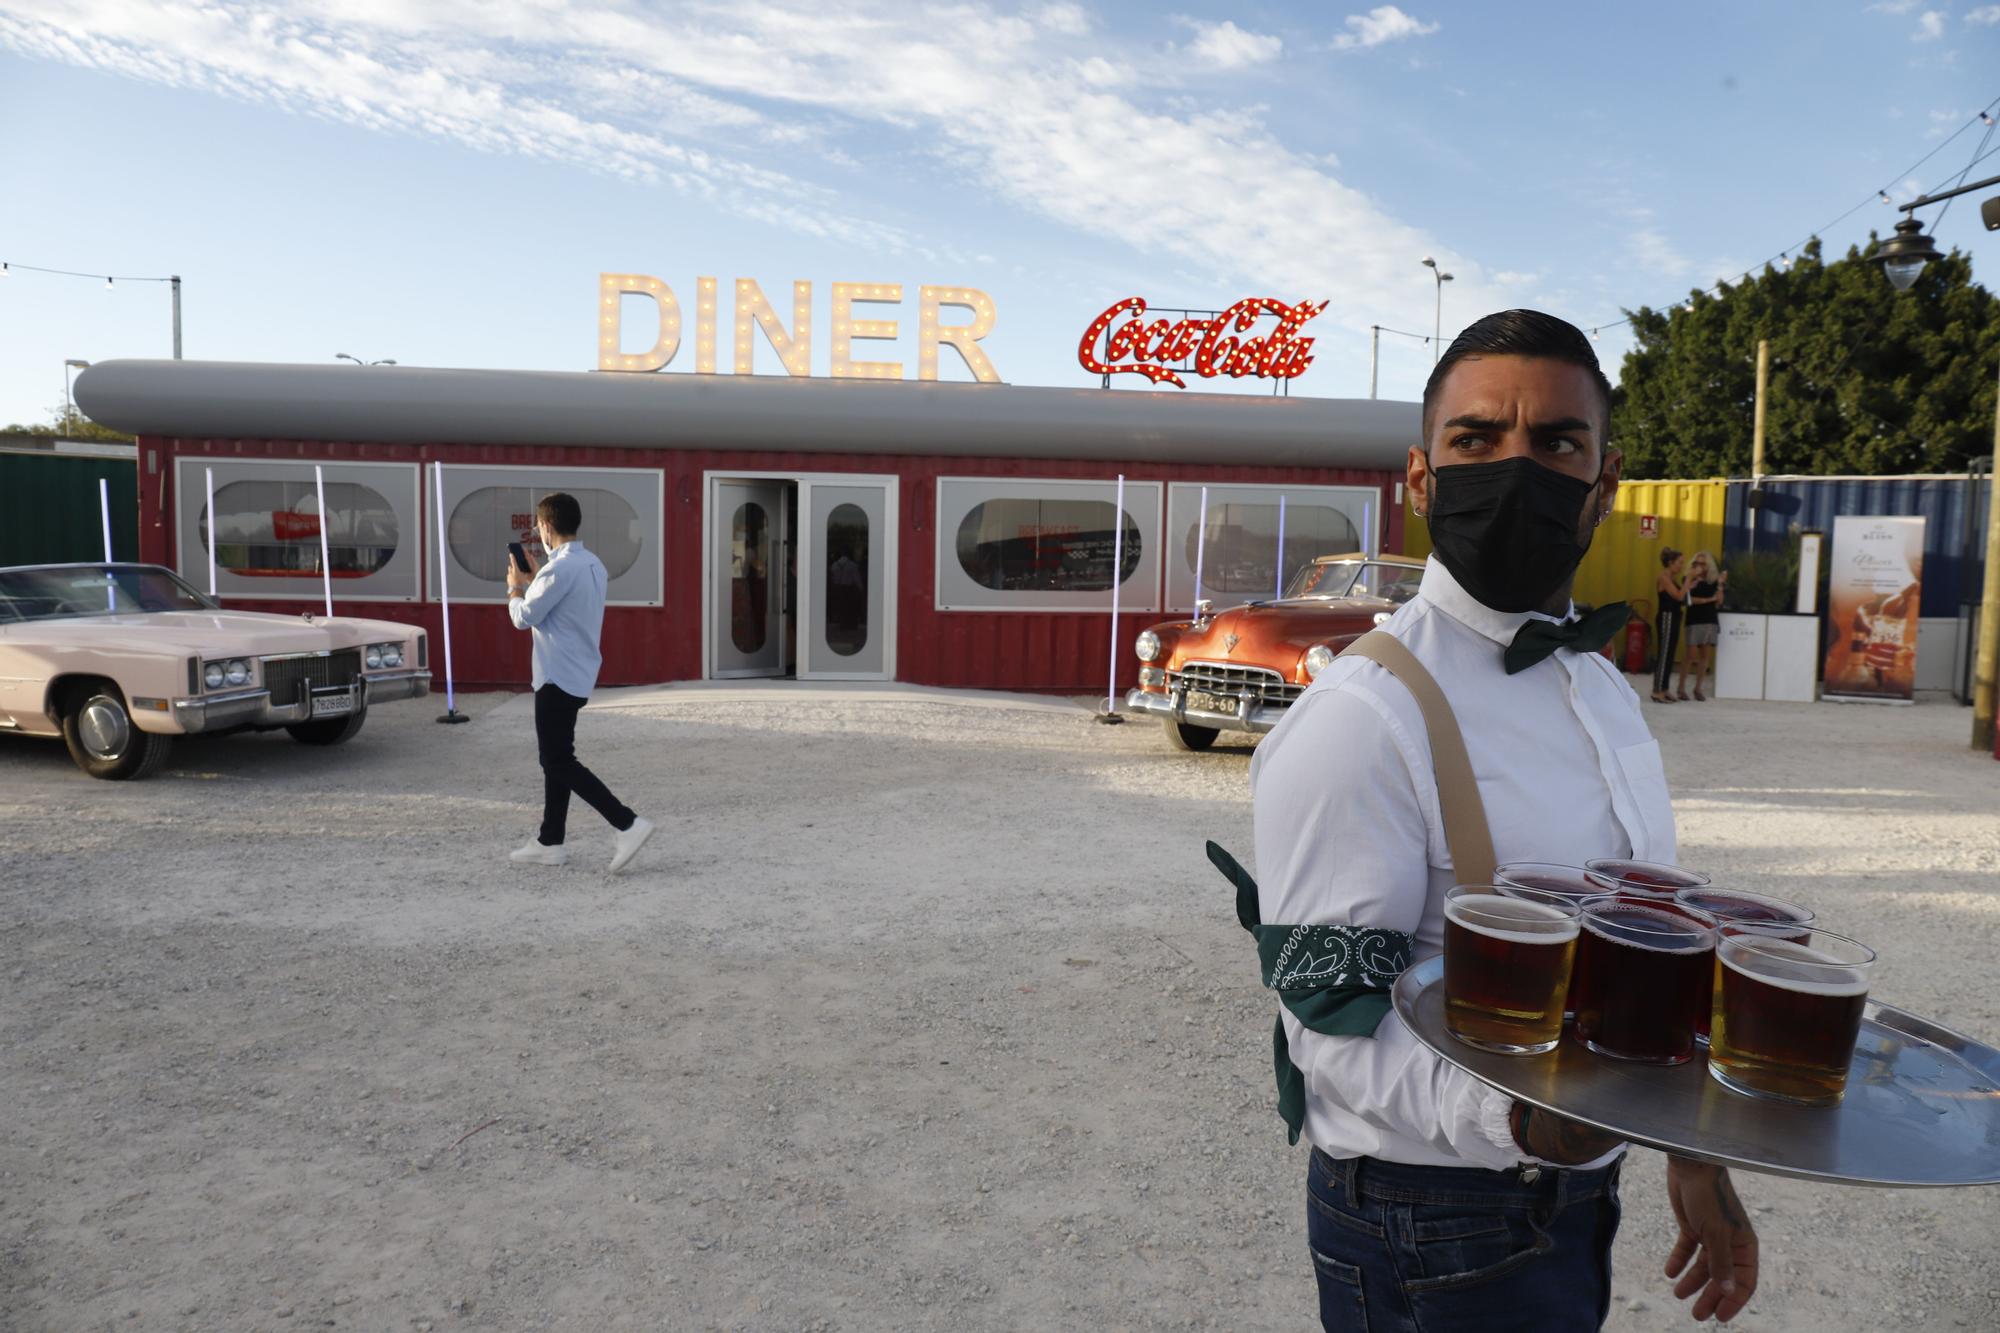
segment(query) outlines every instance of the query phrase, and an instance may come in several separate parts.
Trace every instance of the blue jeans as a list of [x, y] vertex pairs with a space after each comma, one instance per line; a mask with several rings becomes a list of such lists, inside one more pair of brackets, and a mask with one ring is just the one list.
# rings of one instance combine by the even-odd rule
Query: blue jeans
[[1610, 1310], [1612, 1245], [1620, 1215], [1617, 1188], [1619, 1163], [1592, 1172], [1544, 1167], [1532, 1183], [1521, 1172], [1397, 1165], [1368, 1158], [1335, 1159], [1314, 1148], [1308, 1168], [1308, 1236], [1317, 1279], [1322, 1326], [1338, 1333], [1564, 1333], [1599, 1329]]

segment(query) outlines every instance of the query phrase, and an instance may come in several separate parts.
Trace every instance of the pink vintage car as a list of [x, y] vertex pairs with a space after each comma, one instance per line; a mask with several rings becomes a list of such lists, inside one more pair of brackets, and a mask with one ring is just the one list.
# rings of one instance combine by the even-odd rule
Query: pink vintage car
[[162, 766], [176, 734], [282, 728], [307, 745], [338, 745], [358, 732], [371, 705], [429, 693], [427, 635], [415, 627], [387, 621], [226, 611], [164, 567], [135, 564], [70, 564], [0, 568], [0, 732], [63, 738], [78, 766], [92, 776], [110, 779], [144, 778]]

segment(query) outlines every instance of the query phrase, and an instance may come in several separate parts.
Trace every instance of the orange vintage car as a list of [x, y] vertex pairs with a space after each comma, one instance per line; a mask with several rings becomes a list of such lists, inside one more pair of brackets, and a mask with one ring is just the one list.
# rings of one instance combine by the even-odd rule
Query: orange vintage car
[[419, 628], [387, 621], [226, 611], [162, 566], [117, 563], [0, 567], [0, 732], [64, 739], [77, 765], [94, 778], [127, 779], [149, 776], [164, 762], [175, 735], [282, 727], [304, 745], [333, 745], [354, 736], [372, 705], [429, 693], [426, 634]]
[[1289, 706], [1336, 655], [1417, 593], [1425, 561], [1408, 557], [1342, 554], [1319, 557], [1295, 575], [1282, 600], [1253, 602], [1215, 613], [1202, 601], [1195, 620], [1160, 623], [1140, 633], [1135, 642], [1140, 684], [1124, 698], [1127, 711], [1159, 716], [1170, 744], [1180, 750], [1206, 750], [1224, 729], [1261, 734], [1275, 726]]

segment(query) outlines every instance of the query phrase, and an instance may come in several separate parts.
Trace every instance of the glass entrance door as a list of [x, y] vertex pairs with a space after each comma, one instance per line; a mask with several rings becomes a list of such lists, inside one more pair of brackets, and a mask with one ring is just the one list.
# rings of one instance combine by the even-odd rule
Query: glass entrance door
[[786, 673], [785, 625], [787, 584], [786, 551], [788, 484], [782, 481], [715, 481], [710, 525], [710, 609], [711, 675], [716, 678], [776, 676]]
[[893, 481], [883, 479], [801, 482], [799, 606], [801, 613], [799, 677], [829, 679], [890, 679], [894, 664], [894, 620], [892, 598], [896, 546], [892, 523]]

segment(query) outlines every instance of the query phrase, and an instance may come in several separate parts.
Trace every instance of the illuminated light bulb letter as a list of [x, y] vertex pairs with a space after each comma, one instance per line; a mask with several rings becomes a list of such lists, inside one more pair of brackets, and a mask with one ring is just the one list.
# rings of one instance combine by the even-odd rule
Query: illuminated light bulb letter
[[900, 284], [835, 283], [833, 287], [832, 320], [836, 334], [831, 361], [831, 374], [837, 378], [902, 378], [904, 368], [900, 362], [851, 361], [848, 339], [892, 340], [898, 338], [898, 321], [855, 320], [852, 316], [853, 302], [901, 303], [903, 290]]
[[[599, 315], [600, 319], [598, 370], [603, 371], [656, 371], [669, 364], [678, 350], [680, 335], [680, 309], [673, 290], [657, 278], [641, 274], [600, 273]], [[621, 317], [623, 298], [628, 295], [647, 297], [654, 301], [658, 309], [659, 329], [656, 341], [646, 352], [635, 355], [622, 352]]]
[[715, 344], [718, 321], [717, 306], [717, 280], [712, 277], [698, 277], [697, 282], [697, 332], [696, 373], [714, 374], [717, 362]]
[[740, 279], [737, 284], [734, 323], [736, 351], [735, 373], [741, 375], [753, 374], [753, 326], [760, 327], [788, 373], [796, 377], [809, 377], [811, 354], [811, 283], [804, 281], [794, 282], [794, 323], [792, 332], [788, 333], [759, 284], [753, 280]]
[[[949, 344], [957, 351], [977, 381], [988, 383], [999, 382], [1000, 378], [989, 359], [977, 344], [992, 330], [995, 320], [995, 314], [990, 298], [982, 291], [925, 285], [920, 290], [919, 379], [936, 380], [939, 344]], [[946, 325], [941, 318], [941, 306], [959, 307], [974, 312], [971, 323]]]

